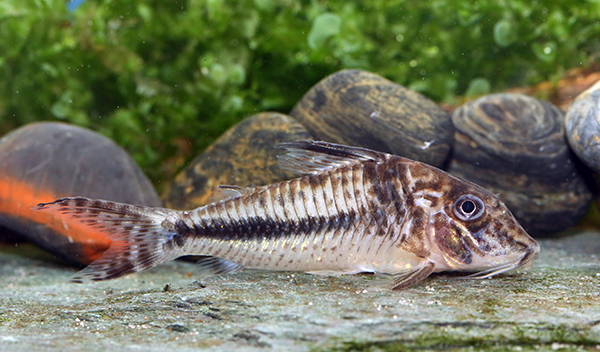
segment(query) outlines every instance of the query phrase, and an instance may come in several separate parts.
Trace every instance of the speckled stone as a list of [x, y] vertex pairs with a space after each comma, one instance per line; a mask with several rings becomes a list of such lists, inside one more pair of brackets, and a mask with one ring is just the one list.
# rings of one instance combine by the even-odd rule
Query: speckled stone
[[534, 235], [547, 235], [561, 231], [579, 222], [588, 209], [591, 198], [591, 193], [580, 165], [569, 148], [565, 138], [564, 113], [550, 103], [520, 94], [496, 94], [483, 97], [460, 107], [453, 113], [452, 120], [456, 128], [454, 152], [449, 167], [450, 172], [480, 185], [499, 195], [527, 231]]
[[593, 86], [579, 95], [569, 108], [566, 115], [566, 131], [569, 143], [571, 147], [577, 155], [585, 164], [593, 169], [596, 173], [600, 173], [600, 81]]
[[[0, 140], [0, 226], [13, 231], [29, 241], [74, 264], [87, 264], [98, 257], [110, 245], [110, 241], [101, 235], [83, 232], [60, 223], [46, 214], [33, 210], [32, 207], [41, 202], [49, 202], [61, 197], [74, 196], [83, 196], [158, 207], [161, 203], [151, 183], [133, 160], [123, 149], [107, 138], [89, 130], [64, 123], [45, 122], [31, 124], [9, 133]], [[0, 237], [12, 232], [0, 230]]]
[[278, 143], [300, 140], [304, 140], [312, 138], [305, 128], [294, 119], [279, 113], [265, 112], [248, 117], [230, 129], [196, 158], [177, 176], [167, 191], [165, 202], [168, 207], [179, 209], [192, 209], [209, 203], [213, 192], [213, 188], [220, 185], [235, 185], [245, 187], [253, 187], [272, 183], [292, 178], [298, 175], [280, 168], [276, 156], [282, 152], [277, 147]]
[[408, 157], [440, 167], [447, 158], [453, 141], [454, 130], [449, 114], [429, 99], [415, 92], [372, 73], [358, 70], [344, 70], [325, 78], [308, 91], [292, 110], [290, 114], [306, 127], [316, 139], [348, 145], [358, 146]]
[[[597, 174], [600, 174], [600, 81], [580, 94], [568, 108], [566, 116], [566, 132], [569, 144], [573, 150], [583, 163], [589, 167]], [[598, 206], [600, 206], [600, 178], [596, 175], [595, 180], [596, 185], [595, 189], [595, 200]]]

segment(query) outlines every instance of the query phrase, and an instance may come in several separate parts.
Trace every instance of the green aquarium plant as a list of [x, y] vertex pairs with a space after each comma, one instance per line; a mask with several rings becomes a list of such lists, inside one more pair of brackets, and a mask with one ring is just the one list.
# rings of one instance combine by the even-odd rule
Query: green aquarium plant
[[558, 79], [568, 68], [588, 65], [600, 47], [600, 1], [543, 1], [508, 0], [499, 2], [475, 2], [464, 0], [409, 1], [405, 0], [335, 1], [256, 0], [252, 1], [214, 0], [92, 0], [82, 1], [64, 0], [7, 0], [0, 3], [0, 130], [3, 134], [25, 123], [41, 120], [66, 121], [101, 132], [126, 148], [157, 184], [168, 181], [177, 170], [230, 126], [245, 116], [264, 110], [288, 112], [309, 88], [325, 76], [343, 68], [356, 68], [371, 71], [416, 90], [440, 102], [453, 103], [457, 95], [479, 95], [513, 86]]

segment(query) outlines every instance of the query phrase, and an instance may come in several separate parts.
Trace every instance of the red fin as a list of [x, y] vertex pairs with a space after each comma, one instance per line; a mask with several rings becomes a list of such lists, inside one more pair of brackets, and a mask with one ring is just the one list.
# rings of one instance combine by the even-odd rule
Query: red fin
[[79, 197], [59, 199], [51, 203], [39, 204], [34, 209], [50, 213], [56, 217], [62, 219], [66, 224], [73, 223], [104, 233], [113, 241], [110, 247], [101, 258], [93, 262], [75, 276], [72, 281], [81, 282], [89, 280], [97, 281], [116, 278], [127, 274], [146, 270], [182, 255], [178, 249], [173, 243], [178, 242], [178, 234], [162, 226], [163, 221], [169, 216], [177, 216], [177, 211], [160, 208], [144, 207], [108, 201]]
[[5, 175], [0, 177], [0, 216], [17, 221], [18, 226], [12, 227], [9, 221], [4, 225], [16, 231], [24, 231], [23, 235], [30, 241], [58, 256], [76, 264], [88, 264], [101, 257], [102, 253], [110, 247], [111, 241], [102, 234], [79, 226], [66, 226], [50, 214], [33, 210], [32, 207], [41, 202], [49, 202], [59, 197], [52, 190], [44, 189], [21, 180], [12, 178]]

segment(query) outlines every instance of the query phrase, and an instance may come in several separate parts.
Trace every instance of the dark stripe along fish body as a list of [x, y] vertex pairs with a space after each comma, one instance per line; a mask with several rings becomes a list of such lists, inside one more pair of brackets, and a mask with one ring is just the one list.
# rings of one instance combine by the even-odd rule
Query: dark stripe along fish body
[[227, 273], [245, 268], [309, 272], [317, 274], [349, 274], [361, 272], [373, 272], [390, 276], [396, 288], [405, 287], [424, 279], [433, 272], [452, 270], [476, 272], [475, 277], [487, 277], [528, 265], [537, 257], [539, 246], [521, 227], [500, 200], [484, 189], [431, 166], [401, 157], [360, 148], [313, 141], [282, 143], [288, 153], [280, 158], [281, 166], [305, 174], [299, 178], [251, 189], [229, 186], [220, 187], [231, 197], [191, 211], [179, 211], [161, 208], [152, 208], [84, 198], [64, 198], [48, 204], [40, 204], [37, 209], [53, 213], [67, 224], [72, 221], [106, 232], [113, 243], [103, 257], [82, 270], [73, 280], [103, 280], [145, 270], [183, 255], [212, 255], [200, 265], [211, 273]]

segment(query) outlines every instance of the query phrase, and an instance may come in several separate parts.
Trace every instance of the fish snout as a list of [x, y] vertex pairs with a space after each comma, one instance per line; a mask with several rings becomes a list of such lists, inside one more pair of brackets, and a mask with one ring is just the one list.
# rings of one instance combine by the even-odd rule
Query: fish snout
[[525, 251], [518, 264], [518, 267], [528, 268], [530, 267], [532, 262], [539, 257], [540, 247], [538, 243], [534, 240], [532, 238], [532, 242], [531, 244]]

